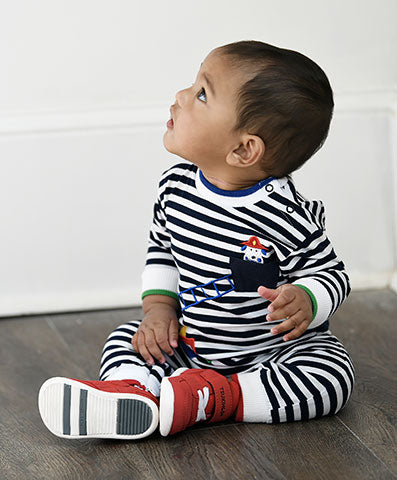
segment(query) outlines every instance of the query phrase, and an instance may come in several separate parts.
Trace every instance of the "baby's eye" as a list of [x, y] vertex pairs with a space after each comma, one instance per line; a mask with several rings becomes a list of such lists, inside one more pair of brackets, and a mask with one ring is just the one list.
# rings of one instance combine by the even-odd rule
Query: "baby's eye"
[[202, 87], [197, 97], [198, 99], [201, 95], [202, 93], [202, 91], [206, 99], [206, 93], [204, 88]]
[[[202, 94], [203, 91], [205, 97], [206, 99], [206, 93], [204, 88], [202, 87], [197, 96], [198, 99]], [[194, 84], [195, 83], [190, 84], [193, 86]]]

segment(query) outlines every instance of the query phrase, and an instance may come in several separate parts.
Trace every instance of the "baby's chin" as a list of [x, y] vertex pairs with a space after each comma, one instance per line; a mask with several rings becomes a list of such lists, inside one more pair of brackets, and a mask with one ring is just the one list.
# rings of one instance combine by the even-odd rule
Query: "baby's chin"
[[163, 144], [166, 150], [170, 152], [170, 153], [174, 153], [171, 142], [169, 141], [167, 136], [168, 132], [169, 131], [166, 131], [163, 136]]
[[163, 136], [163, 144], [166, 150], [170, 153], [177, 156], [186, 161], [195, 165], [200, 168], [201, 161], [197, 158], [201, 158], [202, 156], [201, 152], [185, 151], [188, 150], [183, 148], [176, 146], [174, 140], [167, 135], [166, 131]]
[[190, 159], [185, 156], [181, 151], [171, 144], [173, 143], [167, 139], [167, 133], [166, 131], [163, 137], [163, 144], [166, 150], [170, 153], [178, 156], [188, 161], [190, 161]]
[[163, 138], [163, 144], [165, 148], [168, 152], [172, 154], [179, 155], [175, 148], [173, 148], [171, 144], [166, 140], [168, 139]]

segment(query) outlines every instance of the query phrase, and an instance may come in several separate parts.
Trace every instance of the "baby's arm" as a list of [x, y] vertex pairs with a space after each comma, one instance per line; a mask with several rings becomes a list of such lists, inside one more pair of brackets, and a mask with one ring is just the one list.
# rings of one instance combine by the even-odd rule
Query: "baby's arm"
[[148, 295], [144, 297], [142, 307], [144, 313], [144, 317], [136, 333], [132, 338], [132, 344], [136, 352], [140, 354], [150, 366], [154, 363], [152, 356], [164, 364], [165, 360], [161, 350], [169, 355], [173, 355], [172, 347], [177, 347], [178, 343], [178, 318], [177, 316], [178, 302], [175, 298], [165, 295]]
[[[337, 256], [323, 228], [315, 231], [305, 239], [300, 246], [292, 251], [280, 261], [280, 269], [289, 282], [274, 290], [263, 287], [258, 287], [258, 293], [263, 297], [271, 301], [268, 320], [278, 320], [290, 317], [275, 327], [276, 331], [272, 329], [272, 333], [278, 333], [295, 328], [284, 337], [284, 341], [300, 337], [306, 329], [318, 327], [329, 319], [348, 296], [351, 290], [348, 276], [344, 264]], [[292, 271], [289, 265], [295, 265]], [[308, 313], [312, 309], [312, 316]]]
[[258, 287], [258, 293], [264, 298], [272, 302], [268, 307], [270, 314], [266, 316], [267, 321], [279, 320], [286, 318], [288, 319], [270, 330], [272, 334], [276, 334], [293, 329], [288, 335], [284, 335], [283, 340], [286, 341], [298, 338], [304, 333], [312, 321], [313, 317], [313, 310], [312, 301], [309, 295], [305, 290], [298, 286], [290, 284], [285, 284], [273, 290], [263, 286]]
[[162, 351], [172, 356], [173, 352], [172, 347], [176, 347], [178, 339], [178, 315], [180, 308], [177, 294], [179, 274], [171, 250], [171, 238], [166, 226], [167, 177], [172, 174], [172, 168], [163, 172], [159, 184], [156, 199], [153, 210], [153, 219], [149, 234], [148, 247], [145, 266], [142, 276], [142, 292], [144, 317], [136, 333], [131, 340], [134, 350], [140, 354], [149, 365], [154, 363], [153, 357], [161, 362], [165, 361]]

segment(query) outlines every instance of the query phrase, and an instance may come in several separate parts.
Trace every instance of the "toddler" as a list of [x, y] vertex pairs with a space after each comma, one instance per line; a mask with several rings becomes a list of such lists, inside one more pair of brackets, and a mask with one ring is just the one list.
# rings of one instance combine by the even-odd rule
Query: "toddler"
[[239, 41], [216, 48], [202, 61], [195, 83], [177, 93], [163, 140], [166, 150], [186, 160], [164, 171], [159, 182], [142, 281], [143, 320], [129, 322], [116, 328], [109, 336], [103, 348], [99, 381], [54, 377], [44, 382], [39, 393], [39, 409], [44, 423], [53, 434], [67, 438], [105, 438], [138, 439], [150, 435], [158, 426], [162, 436], [175, 434], [197, 423], [222, 421], [278, 423], [312, 419], [334, 414], [344, 407], [351, 395], [355, 380], [355, 370], [350, 357], [343, 345], [329, 330], [329, 320], [350, 292], [349, 277], [326, 235], [324, 206], [320, 200], [309, 200], [297, 191], [291, 174], [305, 163], [322, 145], [327, 137], [334, 107], [332, 90], [324, 71], [309, 58], [295, 51], [280, 48], [258, 41]]

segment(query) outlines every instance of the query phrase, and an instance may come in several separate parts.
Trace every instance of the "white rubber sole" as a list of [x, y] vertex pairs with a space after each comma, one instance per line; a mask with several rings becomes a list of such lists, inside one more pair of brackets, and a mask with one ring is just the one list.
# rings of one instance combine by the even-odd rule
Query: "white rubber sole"
[[38, 399], [38, 405], [41, 417], [46, 427], [56, 436], [71, 439], [98, 438], [119, 439], [131, 440], [146, 437], [155, 431], [158, 425], [158, 407], [153, 401], [146, 397], [136, 394], [104, 392], [72, 379], [60, 377], [53, 377], [44, 382], [40, 389]]
[[[160, 401], [159, 418], [160, 416], [159, 425], [159, 431], [162, 436], [168, 436], [172, 426], [174, 413], [174, 391], [168, 377], [164, 377], [161, 382]], [[176, 370], [172, 373], [170, 377], [178, 376], [189, 368], [181, 367]]]

